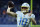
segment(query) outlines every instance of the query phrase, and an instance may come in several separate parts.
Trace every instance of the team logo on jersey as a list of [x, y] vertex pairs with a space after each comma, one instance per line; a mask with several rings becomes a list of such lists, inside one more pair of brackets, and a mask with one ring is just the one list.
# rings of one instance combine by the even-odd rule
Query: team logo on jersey
[[28, 15], [31, 16], [31, 13]]

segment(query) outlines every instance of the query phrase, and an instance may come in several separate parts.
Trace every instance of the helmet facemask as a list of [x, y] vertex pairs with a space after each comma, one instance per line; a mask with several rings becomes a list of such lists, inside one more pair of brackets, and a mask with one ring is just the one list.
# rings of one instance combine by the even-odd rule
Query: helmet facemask
[[29, 7], [21, 7], [21, 11], [24, 13], [25, 12], [29, 12]]

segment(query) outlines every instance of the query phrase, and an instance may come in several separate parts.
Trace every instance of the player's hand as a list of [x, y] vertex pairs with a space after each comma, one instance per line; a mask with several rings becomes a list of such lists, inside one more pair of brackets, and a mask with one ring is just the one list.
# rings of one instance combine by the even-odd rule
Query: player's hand
[[14, 8], [14, 3], [11, 1], [9, 1], [8, 4], [8, 8], [12, 8], [10, 9]]
[[14, 3], [11, 1], [8, 2], [8, 7], [7, 12], [10, 12], [10, 9], [14, 8]]

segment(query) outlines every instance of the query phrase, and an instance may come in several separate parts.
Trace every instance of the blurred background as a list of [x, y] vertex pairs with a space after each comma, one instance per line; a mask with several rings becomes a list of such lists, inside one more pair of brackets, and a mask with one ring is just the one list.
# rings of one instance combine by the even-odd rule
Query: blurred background
[[[4, 0], [5, 1], [1, 0], [0, 0], [0, 25], [3, 24], [1, 25], [5, 24], [12, 25], [16, 25], [17, 23], [16, 18], [8, 15], [6, 12], [8, 7], [7, 8], [8, 4], [9, 3], [7, 2], [11, 0]], [[35, 19], [38, 25], [40, 24], [40, 7], [39, 3], [40, 5], [40, 0], [33, 0], [33, 12], [35, 15], [36, 16]], [[30, 4], [30, 0], [12, 0], [10, 1], [13, 1], [15, 5], [15, 7], [10, 11], [17, 12], [15, 11], [20, 11], [21, 9], [21, 4], [25, 2], [26, 2]]]
[[20, 11], [21, 9], [21, 4], [25, 2], [29, 3], [30, 5], [30, 0], [3, 0], [5, 1], [1, 0], [0, 3], [0, 24], [14, 24], [12, 25], [17, 24], [16, 18], [8, 15], [6, 12], [8, 7], [7, 8], [8, 4], [8, 1], [13, 1], [14, 3], [14, 8], [11, 9], [11, 11], [16, 12], [16, 11]]
[[33, 0], [33, 12], [35, 15], [35, 19], [38, 25], [40, 25], [40, 0]]

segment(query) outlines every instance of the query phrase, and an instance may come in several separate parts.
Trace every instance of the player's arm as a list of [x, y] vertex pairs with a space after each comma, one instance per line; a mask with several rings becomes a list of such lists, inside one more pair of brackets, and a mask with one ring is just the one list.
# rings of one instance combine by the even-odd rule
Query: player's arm
[[13, 12], [10, 11], [11, 8], [8, 8], [7, 10], [7, 14], [14, 17], [17, 17], [17, 14]]
[[10, 9], [14, 8], [14, 3], [11, 1], [9, 1], [8, 4], [7, 14], [15, 17], [18, 15], [15, 13], [10, 11]]
[[36, 24], [36, 23], [35, 19], [33, 19], [31, 18], [32, 23], [35, 24]]
[[33, 13], [31, 16], [31, 20], [33, 24], [36, 24], [35, 15]]

